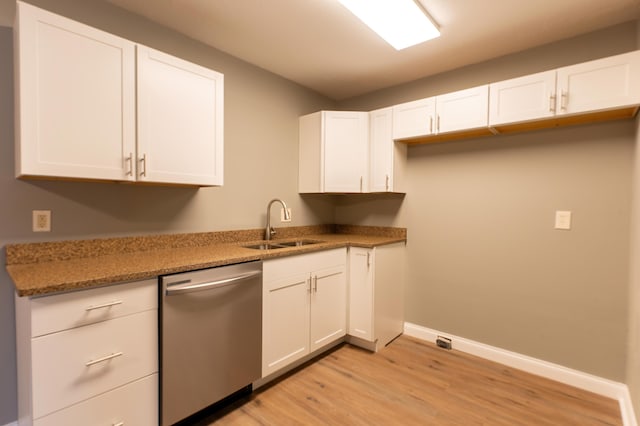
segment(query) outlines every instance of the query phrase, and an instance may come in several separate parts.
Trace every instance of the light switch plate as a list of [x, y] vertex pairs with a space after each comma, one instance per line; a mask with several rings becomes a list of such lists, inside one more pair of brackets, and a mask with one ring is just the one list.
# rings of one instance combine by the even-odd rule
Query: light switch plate
[[555, 220], [555, 229], [562, 230], [571, 230], [571, 211], [556, 211]]

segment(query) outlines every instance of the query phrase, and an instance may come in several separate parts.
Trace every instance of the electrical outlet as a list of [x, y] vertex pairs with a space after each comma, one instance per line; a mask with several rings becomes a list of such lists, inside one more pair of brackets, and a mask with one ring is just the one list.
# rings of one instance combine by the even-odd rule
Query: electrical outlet
[[51, 210], [33, 210], [32, 215], [32, 222], [33, 232], [51, 232]]
[[289, 208], [287, 209], [289, 216], [289, 220], [285, 219], [284, 208], [281, 208], [280, 212], [281, 212], [280, 218], [281, 222], [291, 222], [292, 217], [291, 212], [291, 208]]
[[562, 230], [571, 230], [571, 211], [556, 211], [555, 222], [555, 229]]
[[437, 336], [436, 343], [438, 347], [440, 347], [444, 349], [451, 350], [452, 348], [452, 340], [449, 338], [441, 336]]

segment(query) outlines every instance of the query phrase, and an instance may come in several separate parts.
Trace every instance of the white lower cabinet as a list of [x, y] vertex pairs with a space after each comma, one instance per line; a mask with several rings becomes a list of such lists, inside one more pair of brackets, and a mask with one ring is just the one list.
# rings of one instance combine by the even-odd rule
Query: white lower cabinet
[[35, 298], [16, 297], [19, 425], [118, 424], [158, 425], [158, 366], [157, 279]]
[[405, 243], [394, 244], [369, 248], [350, 247], [348, 267], [349, 273], [349, 335], [355, 337], [351, 343], [371, 349], [376, 350], [387, 344], [403, 332], [404, 324], [404, 269]]
[[345, 336], [346, 332], [347, 293], [346, 270], [346, 252], [344, 248], [263, 261], [263, 359], [262, 376], [266, 377], [308, 354]]

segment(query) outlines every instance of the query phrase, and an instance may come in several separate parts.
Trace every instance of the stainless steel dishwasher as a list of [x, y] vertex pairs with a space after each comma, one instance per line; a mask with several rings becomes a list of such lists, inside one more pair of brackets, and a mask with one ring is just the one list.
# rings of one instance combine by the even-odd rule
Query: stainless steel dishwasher
[[160, 335], [161, 395], [161, 422], [163, 426], [171, 425], [250, 385], [261, 376], [262, 318], [262, 262], [258, 261], [171, 275], [161, 277], [161, 330]]

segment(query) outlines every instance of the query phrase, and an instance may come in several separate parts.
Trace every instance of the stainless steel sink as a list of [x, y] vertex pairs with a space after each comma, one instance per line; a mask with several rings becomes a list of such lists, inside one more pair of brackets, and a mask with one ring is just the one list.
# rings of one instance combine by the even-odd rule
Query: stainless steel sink
[[315, 244], [320, 243], [320, 241], [308, 240], [295, 240], [297, 241], [281, 242], [277, 243], [277, 244], [288, 247], [298, 247]]
[[260, 250], [265, 250], [278, 249], [285, 248], [286, 246], [270, 243], [262, 243], [258, 244], [254, 244], [242, 246], [245, 248]]
[[246, 248], [258, 250], [271, 250], [278, 249], [296, 247], [300, 247], [319, 243], [322, 241], [306, 240], [296, 240], [294, 241], [259, 243], [242, 246]]

